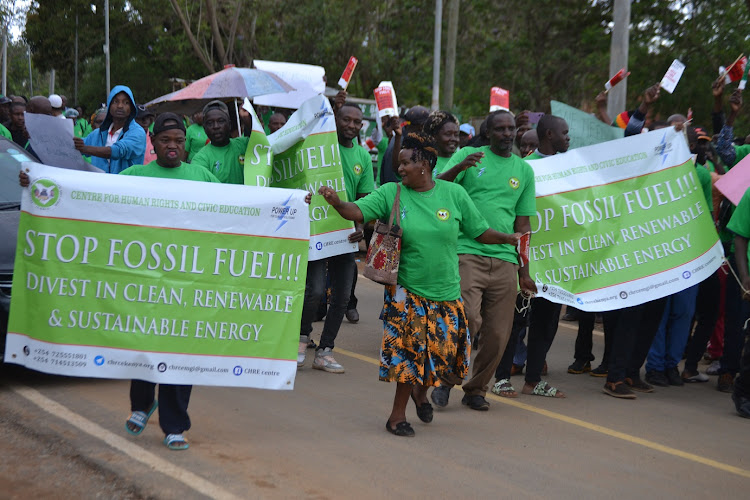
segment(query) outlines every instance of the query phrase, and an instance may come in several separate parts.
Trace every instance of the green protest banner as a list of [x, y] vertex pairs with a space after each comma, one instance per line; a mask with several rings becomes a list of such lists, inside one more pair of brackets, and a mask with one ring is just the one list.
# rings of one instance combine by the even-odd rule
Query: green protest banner
[[348, 242], [348, 235], [353, 232], [353, 223], [344, 219], [317, 193], [319, 188], [324, 185], [334, 189], [346, 200], [345, 186], [334, 116], [328, 100], [321, 95], [304, 102], [283, 127], [266, 138], [251, 106], [247, 102], [245, 107], [253, 116], [253, 130], [246, 154], [245, 175], [245, 183], [249, 185], [262, 185], [292, 189], [301, 189], [314, 193], [309, 207], [310, 225], [309, 260], [315, 260], [356, 251], [357, 245]]
[[635, 305], [678, 292], [707, 278], [721, 265], [723, 253], [710, 213], [710, 207], [704, 197], [684, 135], [670, 128], [572, 151], [567, 153], [529, 162], [535, 172], [537, 199], [537, 217], [533, 219], [529, 269], [543, 297], [587, 311], [605, 311]]
[[602, 122], [593, 116], [580, 110], [558, 101], [551, 100], [551, 113], [566, 120], [569, 127], [570, 144], [569, 148], [570, 150], [623, 138], [625, 130], [608, 125]]
[[5, 360], [49, 373], [108, 378], [135, 378], [162, 383], [217, 385], [291, 389], [296, 371], [296, 351], [306, 275], [308, 222], [305, 192], [196, 182], [85, 173], [32, 164], [30, 188], [24, 191], [12, 293], [12, 303]]

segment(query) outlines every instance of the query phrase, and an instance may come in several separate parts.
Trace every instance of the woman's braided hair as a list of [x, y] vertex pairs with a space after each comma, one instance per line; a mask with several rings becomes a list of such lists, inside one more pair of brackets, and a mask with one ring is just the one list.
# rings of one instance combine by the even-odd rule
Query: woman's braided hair
[[437, 160], [437, 149], [436, 149], [433, 137], [423, 132], [418, 132], [414, 133], [409, 133], [404, 139], [402, 143], [402, 149], [411, 149], [412, 153], [411, 160], [415, 162], [423, 160], [427, 161], [431, 170], [435, 167]]
[[450, 112], [442, 110], [437, 110], [430, 113], [423, 127], [423, 131], [435, 138], [441, 128], [447, 123], [453, 123], [459, 125], [457, 118]]

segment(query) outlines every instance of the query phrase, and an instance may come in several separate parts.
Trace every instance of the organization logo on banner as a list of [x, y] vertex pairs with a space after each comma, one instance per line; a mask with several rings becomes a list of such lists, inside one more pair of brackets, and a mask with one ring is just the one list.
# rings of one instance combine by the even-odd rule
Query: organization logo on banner
[[271, 217], [281, 222], [278, 227], [273, 231], [275, 232], [282, 228], [289, 220], [294, 220], [296, 216], [297, 209], [293, 208], [289, 205], [292, 195], [290, 195], [288, 199], [285, 201], [283, 206], [276, 206], [272, 207], [271, 212]]
[[436, 213], [437, 218], [442, 221], [446, 221], [450, 218], [450, 214], [449, 210], [445, 209], [439, 209]]
[[34, 204], [40, 208], [47, 209], [54, 207], [60, 201], [60, 188], [53, 180], [41, 178], [34, 182], [31, 186], [31, 197]]
[[515, 177], [511, 177], [508, 182], [509, 182], [509, 185], [514, 189], [518, 189], [520, 185], [520, 184], [519, 180]]

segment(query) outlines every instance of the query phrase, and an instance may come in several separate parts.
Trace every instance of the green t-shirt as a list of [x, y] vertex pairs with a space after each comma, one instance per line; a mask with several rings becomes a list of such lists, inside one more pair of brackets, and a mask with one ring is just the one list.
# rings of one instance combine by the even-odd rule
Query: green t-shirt
[[203, 127], [194, 123], [187, 128], [186, 133], [185, 149], [188, 154], [188, 162], [191, 162], [197, 153], [207, 144], [208, 138]]
[[215, 176], [206, 170], [197, 166], [183, 162], [179, 167], [170, 168], [162, 167], [155, 160], [145, 165], [134, 165], [120, 172], [120, 175], [131, 175], [136, 176], [187, 180], [209, 182], [220, 182]]
[[83, 138], [87, 137], [91, 132], [92, 128], [88, 121], [82, 118], [80, 118], [75, 121], [74, 134], [76, 137]]
[[198, 154], [193, 158], [192, 164], [203, 167], [216, 176], [222, 183], [235, 184], [244, 184], [244, 159], [250, 137], [231, 138], [229, 144], [222, 147], [218, 147], [211, 144], [204, 146]]
[[[727, 226], [727, 229], [737, 235], [750, 240], [750, 188], [743, 195], [732, 216]], [[750, 262], [750, 244], [748, 247], [748, 258]]]
[[[536, 210], [534, 173], [530, 165], [516, 155], [505, 158], [495, 154], [490, 149], [490, 145], [477, 148], [466, 147], [456, 152], [450, 159], [444, 170], [448, 170], [463, 160], [470, 154], [480, 151], [485, 155], [480, 163], [458, 174], [454, 182], [464, 188], [486, 219], [492, 229], [504, 233], [514, 233], [514, 224], [517, 216], [535, 216]], [[458, 253], [493, 257], [513, 263], [519, 263], [515, 247], [511, 245], [487, 245], [463, 236], [459, 238]]]
[[750, 153], [750, 145], [739, 145], [741, 146], [734, 145], [736, 155], [734, 163], [732, 166], [736, 165]]
[[385, 153], [387, 149], [389, 140], [387, 137], [383, 136], [383, 137], [376, 147], [378, 152], [377, 162], [376, 169], [376, 181], [379, 186], [380, 174], [380, 170], [382, 166], [382, 160]]
[[433, 170], [432, 176], [434, 180], [439, 174], [443, 173], [445, 167], [448, 163], [451, 157], [442, 157], [438, 156], [436, 164]]
[[371, 193], [374, 189], [374, 180], [371, 157], [365, 148], [355, 143], [350, 149], [339, 144], [339, 149], [341, 156], [343, 173], [348, 201], [355, 201], [358, 194], [366, 194]]
[[[465, 191], [453, 183], [437, 180], [432, 190], [420, 193], [402, 186], [399, 207], [399, 215], [393, 220], [403, 228], [402, 247], [398, 279], [398, 283], [411, 292], [434, 301], [457, 300], [460, 296], [460, 281], [457, 250], [459, 232], [470, 238], [478, 237], [487, 230], [489, 226]], [[365, 197], [355, 202], [362, 212], [366, 221], [377, 219], [388, 220], [399, 183], [387, 183]]]
[[708, 206], [709, 212], [713, 211], [712, 191], [712, 187], [711, 176], [707, 168], [700, 165], [695, 166], [698, 179], [701, 186]]
[[12, 141], [12, 135], [11, 133], [4, 125], [0, 124], [0, 136], [4, 137]]

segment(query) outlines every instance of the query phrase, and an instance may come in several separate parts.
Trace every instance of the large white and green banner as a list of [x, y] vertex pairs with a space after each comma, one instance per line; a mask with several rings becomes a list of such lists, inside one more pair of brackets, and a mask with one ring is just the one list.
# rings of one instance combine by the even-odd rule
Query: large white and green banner
[[296, 354], [306, 275], [309, 228], [304, 191], [89, 173], [29, 164], [31, 185], [23, 194], [5, 361], [50, 373], [101, 378], [136, 378], [159, 383], [234, 386], [292, 390], [296, 371]]
[[245, 158], [245, 183], [251, 185], [298, 189], [303, 189], [314, 194], [309, 208], [310, 226], [309, 257], [311, 261], [356, 251], [359, 245], [348, 242], [348, 237], [354, 230], [353, 223], [342, 218], [317, 192], [321, 186], [327, 186], [336, 190], [341, 198], [346, 201], [345, 185], [334, 115], [327, 98], [320, 95], [304, 102], [281, 129], [267, 137], [251, 106], [244, 106], [253, 116], [253, 129]]
[[541, 296], [558, 303], [572, 305], [584, 311], [605, 311], [636, 305], [683, 290], [707, 278], [721, 265], [723, 253], [695, 168], [684, 134], [669, 128], [570, 151], [564, 154], [529, 162], [535, 172], [538, 216], [532, 218], [532, 232], [529, 269]]

